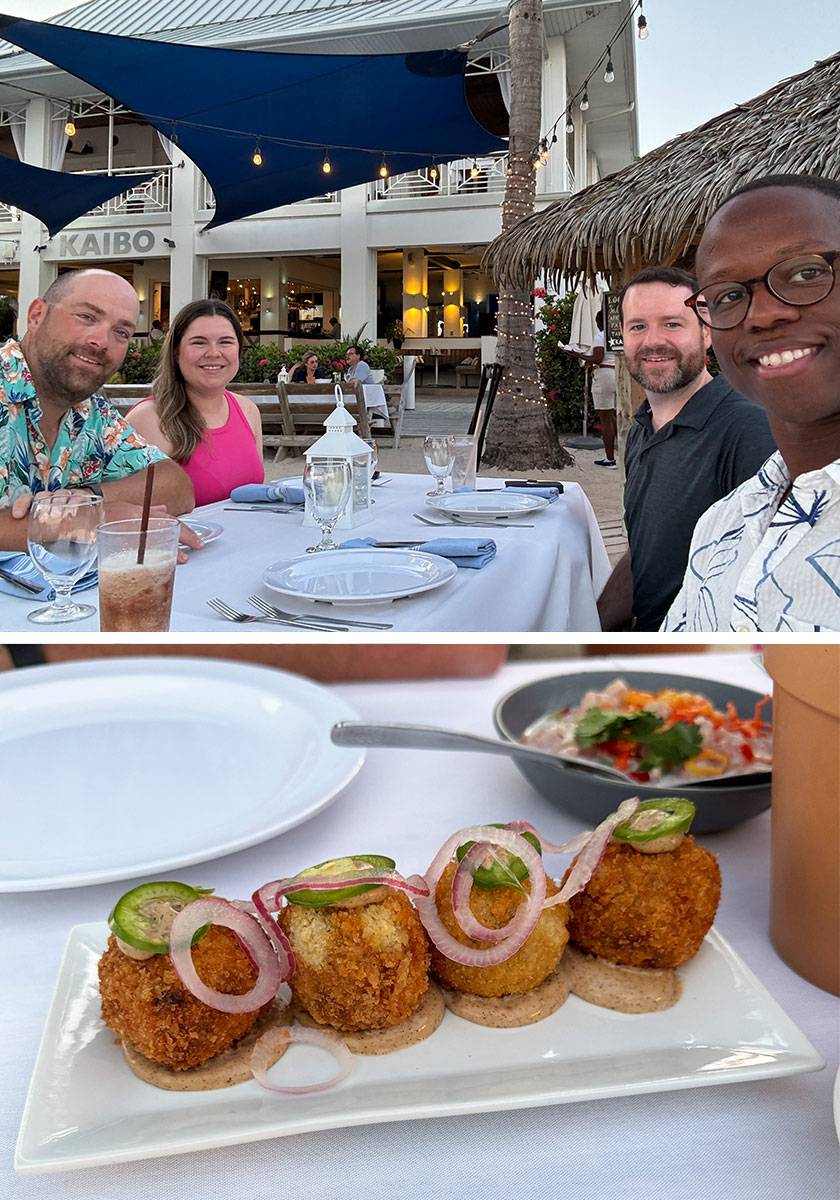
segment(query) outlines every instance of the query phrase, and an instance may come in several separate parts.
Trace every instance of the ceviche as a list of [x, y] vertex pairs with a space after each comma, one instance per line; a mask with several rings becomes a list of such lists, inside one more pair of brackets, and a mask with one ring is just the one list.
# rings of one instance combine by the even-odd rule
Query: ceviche
[[721, 712], [703, 695], [668, 688], [654, 693], [632, 688], [618, 678], [601, 691], [588, 691], [577, 706], [549, 713], [527, 728], [522, 741], [570, 759], [607, 765], [637, 782], [665, 782], [684, 785], [703, 780], [767, 771], [772, 766], [772, 727], [761, 715], [770, 696], [763, 697], [749, 716], [740, 716], [731, 702]]

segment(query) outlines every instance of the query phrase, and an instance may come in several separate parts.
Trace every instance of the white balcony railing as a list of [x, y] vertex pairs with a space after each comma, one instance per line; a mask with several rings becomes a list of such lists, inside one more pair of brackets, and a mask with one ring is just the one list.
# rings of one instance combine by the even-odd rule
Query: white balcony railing
[[[197, 207], [199, 211], [215, 210], [215, 197], [207, 180], [201, 175], [199, 182]], [[293, 205], [285, 206], [298, 208], [302, 206], [317, 205], [336, 202], [339, 198], [339, 192], [328, 192], [305, 200], [299, 201]]]
[[0, 224], [18, 224], [20, 221], [20, 209], [12, 205], [4, 203], [0, 203]]
[[[89, 211], [88, 216], [115, 216], [147, 215], [153, 213], [167, 213], [171, 211], [171, 166], [167, 165], [141, 166], [124, 169], [110, 173], [125, 176], [135, 176], [155, 172], [154, 178], [136, 188], [132, 188]], [[98, 170], [74, 172], [79, 175], [100, 176], [108, 176], [109, 172], [104, 169]]]
[[369, 197], [373, 200], [398, 200], [490, 194], [501, 195], [506, 187], [507, 153], [501, 152], [490, 156], [481, 156], [476, 159], [462, 159], [446, 164], [441, 164], [376, 181], [370, 185]]

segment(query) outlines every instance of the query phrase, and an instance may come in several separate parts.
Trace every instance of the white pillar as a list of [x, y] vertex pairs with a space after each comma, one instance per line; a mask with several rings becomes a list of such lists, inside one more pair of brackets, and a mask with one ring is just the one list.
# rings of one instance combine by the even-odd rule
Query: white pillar
[[445, 269], [443, 275], [443, 303], [444, 337], [460, 337], [462, 332], [461, 327], [461, 321], [463, 310], [463, 271], [455, 269]]
[[543, 193], [557, 193], [565, 191], [566, 175], [565, 169], [566, 117], [567, 94], [565, 41], [562, 36], [547, 40], [547, 54], [543, 61], [542, 94], [542, 131], [551, 138], [551, 123], [559, 118], [556, 130], [557, 142], [550, 145], [549, 159], [542, 170], [538, 172], [537, 182], [538, 190]]
[[[43, 251], [35, 249], [48, 243], [48, 231], [36, 217], [21, 211], [18, 336], [22, 336], [26, 328], [26, 313], [31, 302], [42, 294], [57, 275], [57, 264], [43, 261]], [[33, 166], [49, 168], [51, 102], [43, 98], [32, 98], [27, 107], [24, 140], [24, 161]]]
[[207, 256], [200, 253], [200, 240], [196, 232], [195, 218], [197, 187], [199, 176], [196, 166], [175, 146], [172, 176], [171, 199], [172, 212], [169, 239], [174, 245], [169, 246], [170, 260], [170, 320], [191, 300], [205, 298], [207, 294]]
[[422, 248], [412, 248], [403, 250], [403, 325], [405, 337], [425, 337], [428, 333], [428, 259]]
[[341, 325], [343, 334], [352, 336], [364, 325], [364, 336], [375, 340], [377, 335], [377, 251], [368, 247], [367, 214], [367, 184], [343, 190], [341, 194], [340, 237], [341, 271]]

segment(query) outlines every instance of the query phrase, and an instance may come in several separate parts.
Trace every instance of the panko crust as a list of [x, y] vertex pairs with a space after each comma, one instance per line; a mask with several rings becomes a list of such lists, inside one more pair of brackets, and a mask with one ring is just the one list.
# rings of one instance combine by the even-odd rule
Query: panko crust
[[290, 983], [294, 1000], [318, 1022], [348, 1033], [380, 1029], [400, 1024], [417, 1010], [428, 988], [428, 943], [419, 916], [405, 895], [390, 889], [376, 902], [356, 907], [309, 907], [289, 903], [278, 918], [295, 952], [296, 968]]
[[694, 957], [713, 923], [721, 892], [721, 877], [717, 858], [688, 835], [674, 851], [646, 855], [618, 842], [611, 842], [601, 863], [584, 890], [571, 900], [569, 930], [572, 942], [585, 951], [622, 966], [675, 969]]
[[[107, 949], [99, 963], [99, 981], [102, 1004], [102, 1018], [111, 1029], [147, 1058], [175, 1071], [181, 1071], [201, 1065], [228, 1048], [251, 1029], [264, 1009], [242, 1014], [227, 1014], [209, 1007], [184, 988], [167, 954], [158, 954], [144, 962], [131, 959], [118, 948], [115, 937], [110, 936]], [[222, 927], [213, 925], [193, 949], [193, 961], [200, 979], [208, 986], [228, 994], [245, 994], [255, 985], [257, 974], [249, 959], [230, 931]]]
[[[567, 928], [568, 905], [559, 904], [542, 912], [535, 928], [520, 949], [507, 961], [491, 967], [470, 967], [453, 962], [432, 946], [432, 972], [448, 988], [477, 996], [494, 997], [528, 992], [546, 979], [557, 966], [569, 939]], [[474, 886], [471, 892], [470, 907], [473, 915], [488, 928], [500, 928], [510, 920], [524, 897], [520, 892], [511, 888], [488, 889]], [[475, 948], [487, 948], [487, 944], [469, 938], [456, 923], [451, 903], [451, 887], [457, 864], [453, 862], [447, 865], [437, 885], [435, 899], [439, 915], [448, 932], [462, 944]], [[547, 881], [547, 895], [554, 895], [559, 889], [549, 877]]]

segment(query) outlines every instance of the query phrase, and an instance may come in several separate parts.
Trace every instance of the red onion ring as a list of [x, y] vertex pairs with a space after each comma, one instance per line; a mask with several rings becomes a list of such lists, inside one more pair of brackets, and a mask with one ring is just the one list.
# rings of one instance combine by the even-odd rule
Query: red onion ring
[[[340, 1037], [315, 1029], [295, 1025], [270, 1030], [257, 1040], [251, 1055], [251, 1068], [256, 1081], [267, 1090], [288, 1095], [306, 1095], [326, 1090], [335, 1086], [346, 1078], [352, 1069], [352, 1055]], [[282, 1045], [287, 1046], [293, 1042], [316, 1046], [330, 1053], [337, 1060], [338, 1070], [332, 1078], [321, 1083], [294, 1087], [284, 1087], [273, 1084], [268, 1077], [269, 1064], [273, 1066], [272, 1057], [276, 1063], [275, 1052]]]
[[602, 860], [614, 829], [634, 814], [640, 802], [638, 796], [623, 801], [616, 812], [607, 817], [589, 836], [586, 844], [573, 864], [568, 877], [560, 892], [547, 901], [545, 907], [549, 907], [567, 901], [584, 889], [596, 871]]
[[[546, 895], [546, 876], [540, 855], [528, 841], [515, 832], [491, 826], [473, 826], [462, 830], [451, 836], [437, 853], [424, 878], [430, 894], [416, 898], [416, 906], [425, 929], [438, 950], [452, 961], [467, 966], [490, 967], [505, 961], [519, 950], [533, 930], [539, 918]], [[531, 886], [511, 921], [500, 931], [492, 931], [482, 926], [482, 936], [473, 940], [495, 941], [497, 934], [503, 935], [492, 948], [481, 949], [465, 946], [450, 934], [439, 916], [435, 901], [436, 887], [456, 848], [465, 841], [484, 843], [484, 853], [488, 846], [499, 846], [522, 859], [528, 871]], [[465, 929], [466, 936], [473, 936]]]
[[528, 821], [514, 821], [507, 823], [504, 827], [516, 832], [529, 832], [539, 840], [543, 854], [558, 854], [575, 853], [584, 847], [592, 835], [592, 831], [584, 831], [566, 842], [557, 844], [549, 841]]
[[[169, 935], [170, 957], [174, 968], [185, 989], [213, 1010], [230, 1013], [253, 1012], [274, 998], [283, 979], [279, 962], [257, 921], [227, 901], [214, 897], [203, 897], [185, 906], [175, 917]], [[251, 990], [241, 995], [232, 995], [216, 991], [203, 983], [195, 968], [192, 957], [192, 937], [199, 928], [207, 924], [219, 925], [231, 929], [238, 937], [258, 973], [257, 981]]]
[[288, 877], [264, 884], [252, 897], [258, 912], [261, 904], [267, 911], [278, 911], [283, 897], [299, 891], [330, 891], [358, 885], [387, 886], [415, 895], [423, 896], [428, 895], [428, 888], [424, 879], [416, 874], [406, 878], [398, 872], [373, 868], [369, 870], [362, 869], [341, 875], [314, 875]]

